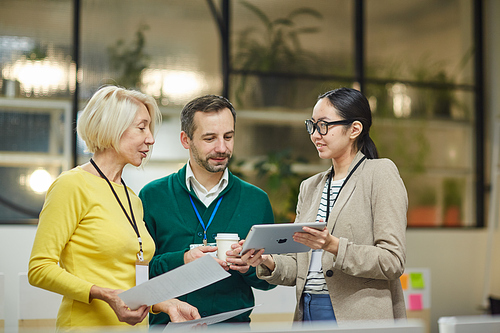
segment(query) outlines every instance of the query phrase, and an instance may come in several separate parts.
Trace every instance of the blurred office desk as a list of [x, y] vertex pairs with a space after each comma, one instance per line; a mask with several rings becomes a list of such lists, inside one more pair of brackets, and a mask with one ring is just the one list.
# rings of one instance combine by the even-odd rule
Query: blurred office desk
[[423, 308], [425, 309], [417, 310], [408, 310], [406, 311], [408, 320], [409, 319], [415, 319], [420, 320], [423, 322], [425, 329], [424, 331], [427, 333], [430, 333], [430, 309], [428, 308]]
[[443, 317], [439, 318], [438, 323], [440, 333], [496, 333], [500, 332], [500, 316], [483, 315], [479, 316], [465, 316], [447, 317]]
[[[265, 291], [254, 289], [255, 303], [257, 306], [253, 311], [251, 315], [251, 328], [265, 327], [268, 323], [274, 327], [278, 326], [282, 329], [287, 327], [292, 328], [293, 316], [296, 302], [295, 293], [295, 287], [282, 286], [278, 286], [274, 289]], [[430, 333], [430, 318], [429, 297], [426, 296], [424, 305], [427, 307], [419, 310], [407, 310], [407, 316], [409, 320], [417, 320], [421, 321], [423, 333]]]
[[[201, 330], [206, 333], [213, 333], [211, 332], [222, 333], [229, 332], [233, 333], [244, 332], [267, 333], [348, 333], [424, 333], [424, 328], [422, 322], [418, 320], [407, 320], [395, 322], [391, 321], [351, 322], [338, 326], [334, 323], [296, 323], [292, 325], [292, 323], [259, 323], [250, 327], [246, 325], [231, 324], [211, 325]], [[176, 330], [172, 332], [180, 332]]]

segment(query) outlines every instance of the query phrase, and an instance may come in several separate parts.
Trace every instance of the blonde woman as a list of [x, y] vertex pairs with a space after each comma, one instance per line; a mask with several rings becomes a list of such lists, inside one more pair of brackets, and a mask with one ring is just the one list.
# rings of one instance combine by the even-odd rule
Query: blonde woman
[[64, 295], [58, 314], [56, 324], [57, 328], [64, 330], [77, 327], [148, 324], [144, 320], [149, 311], [165, 311], [177, 321], [200, 318], [196, 308], [175, 299], [154, 305], [151, 309], [145, 305], [133, 310], [129, 309], [117, 295], [122, 291], [148, 279], [145, 266], [154, 255], [155, 245], [143, 222], [143, 209], [140, 199], [125, 184], [121, 177], [125, 165], [141, 166], [155, 141], [153, 135], [155, 128], [161, 120], [161, 114], [153, 98], [136, 91], [110, 86], [106, 86], [97, 91], [90, 100], [79, 118], [77, 129], [93, 156], [89, 162], [62, 173], [49, 188], [41, 213], [29, 264], [28, 278], [32, 285]]

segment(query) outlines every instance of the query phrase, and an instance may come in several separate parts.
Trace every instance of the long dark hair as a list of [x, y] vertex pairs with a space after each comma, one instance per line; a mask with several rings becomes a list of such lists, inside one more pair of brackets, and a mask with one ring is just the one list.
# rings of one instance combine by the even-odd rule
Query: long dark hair
[[372, 122], [371, 110], [367, 99], [359, 90], [344, 87], [329, 91], [319, 96], [318, 100], [325, 98], [327, 98], [331, 104], [337, 111], [340, 117], [344, 119], [354, 119], [361, 122], [363, 126], [362, 132], [357, 138], [355, 143], [357, 150], [362, 152], [367, 158], [372, 159], [378, 158], [378, 152], [374, 142], [369, 136], [369, 132]]

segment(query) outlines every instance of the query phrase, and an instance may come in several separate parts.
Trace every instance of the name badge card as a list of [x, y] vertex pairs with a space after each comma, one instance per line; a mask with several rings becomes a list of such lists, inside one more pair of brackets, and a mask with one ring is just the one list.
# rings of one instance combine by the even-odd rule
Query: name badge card
[[142, 261], [136, 261], [136, 286], [149, 280], [149, 267], [148, 262]]

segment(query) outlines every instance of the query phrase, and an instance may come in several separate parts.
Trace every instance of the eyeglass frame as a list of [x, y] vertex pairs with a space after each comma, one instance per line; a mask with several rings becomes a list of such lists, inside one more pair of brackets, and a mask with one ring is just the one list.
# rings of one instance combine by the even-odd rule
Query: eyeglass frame
[[[319, 134], [323, 136], [327, 134], [329, 129], [329, 126], [336, 125], [348, 125], [353, 123], [357, 119], [345, 119], [337, 121], [329, 122], [323, 120], [319, 120], [315, 122], [314, 123], [312, 119], [308, 119], [306, 120], [305, 121], [306, 131], [311, 135], [313, 135], [316, 130], [317, 130]], [[325, 133], [321, 133], [321, 132], [318, 125], [319, 122], [325, 123], [326, 125], [326, 131]], [[312, 132], [309, 132], [308, 125], [308, 123], [310, 123], [312, 127]]]

